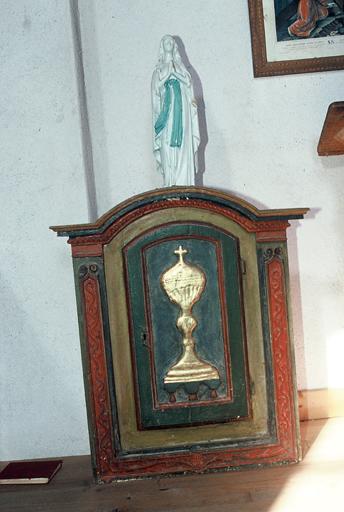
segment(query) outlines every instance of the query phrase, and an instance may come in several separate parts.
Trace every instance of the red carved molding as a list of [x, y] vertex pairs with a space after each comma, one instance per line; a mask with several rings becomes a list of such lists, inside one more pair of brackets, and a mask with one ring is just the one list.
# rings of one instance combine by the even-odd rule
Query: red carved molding
[[295, 444], [295, 420], [291, 366], [289, 350], [289, 337], [287, 303], [285, 289], [285, 280], [283, 262], [279, 255], [280, 249], [275, 250], [275, 255], [267, 264], [270, 322], [274, 367], [274, 374], [277, 416], [278, 418], [278, 434], [281, 445], [293, 456], [297, 457], [297, 450]]
[[287, 239], [286, 233], [286, 229], [282, 229], [284, 230], [276, 231], [265, 231], [257, 232], [256, 237], [257, 242], [261, 242], [286, 241]]
[[90, 384], [89, 388], [91, 397], [95, 435], [95, 446], [97, 466], [101, 474], [107, 473], [114, 458], [114, 452], [112, 444], [112, 431], [111, 412], [107, 376], [106, 361], [103, 332], [103, 327], [98, 278], [94, 275], [88, 274], [82, 282], [82, 287], [84, 303], [86, 339], [89, 363], [89, 376]]
[[81, 236], [69, 239], [68, 242], [74, 247], [81, 245], [85, 246], [89, 245], [106, 244], [123, 229], [132, 222], [150, 213], [171, 208], [180, 207], [202, 209], [222, 215], [234, 221], [249, 232], [278, 232], [285, 231], [289, 225], [288, 221], [283, 220], [269, 221], [254, 221], [233, 210], [221, 206], [213, 203], [195, 199], [174, 199], [173, 201], [169, 200], [164, 200], [144, 206], [125, 215], [113, 223], [101, 234], [86, 236]]
[[75, 257], [93, 257], [102, 256], [103, 252], [103, 245], [99, 243], [98, 244], [78, 245], [72, 245], [72, 256]]

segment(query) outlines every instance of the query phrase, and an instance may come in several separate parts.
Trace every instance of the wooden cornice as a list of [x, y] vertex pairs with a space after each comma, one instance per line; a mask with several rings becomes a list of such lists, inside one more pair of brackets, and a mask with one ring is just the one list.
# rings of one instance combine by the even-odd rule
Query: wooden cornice
[[190, 206], [192, 206], [192, 201], [196, 200], [216, 203], [220, 206], [234, 210], [243, 216], [253, 221], [286, 221], [294, 219], [302, 219], [309, 209], [305, 208], [260, 210], [243, 199], [233, 195], [216, 189], [202, 187], [172, 187], [168, 188], [157, 189], [134, 196], [111, 209], [93, 223], [55, 226], [49, 227], [60, 236], [69, 236], [70, 238], [82, 236], [87, 236], [102, 233], [114, 222], [126, 214], [135, 210], [140, 207], [159, 202], [164, 202], [166, 209], [166, 201], [170, 201], [173, 208], [174, 205], [173, 201], [184, 200], [190, 200]]

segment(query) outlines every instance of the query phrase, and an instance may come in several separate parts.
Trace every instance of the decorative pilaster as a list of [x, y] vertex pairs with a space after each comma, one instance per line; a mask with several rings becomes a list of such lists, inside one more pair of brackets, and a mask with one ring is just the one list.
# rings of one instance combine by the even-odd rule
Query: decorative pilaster
[[92, 424], [94, 433], [90, 440], [93, 445], [93, 451], [96, 473], [98, 477], [109, 473], [115, 454], [115, 433], [112, 418], [116, 411], [116, 406], [113, 399], [111, 404], [109, 389], [109, 379], [111, 379], [111, 366], [109, 369], [109, 358], [111, 361], [111, 351], [106, 349], [106, 341], [109, 345], [108, 321], [102, 258], [74, 259], [77, 288], [77, 299], [79, 312], [81, 344], [84, 362], [84, 376], [89, 415], [89, 420]]
[[294, 400], [289, 329], [287, 288], [285, 271], [286, 265], [286, 245], [279, 245], [265, 246], [263, 251], [264, 269], [264, 280], [267, 288], [265, 305], [268, 314], [274, 376], [275, 405], [277, 417], [277, 432], [280, 444], [292, 457], [297, 457], [297, 448], [295, 444], [296, 412]]

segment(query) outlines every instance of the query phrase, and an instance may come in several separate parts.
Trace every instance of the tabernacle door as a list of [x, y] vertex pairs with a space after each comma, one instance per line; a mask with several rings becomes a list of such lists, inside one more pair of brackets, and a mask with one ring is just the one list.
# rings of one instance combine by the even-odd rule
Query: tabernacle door
[[[213, 444], [249, 438], [256, 441], [268, 433], [268, 409], [264, 343], [262, 333], [255, 235], [248, 233], [233, 221], [215, 213], [208, 213], [192, 208], [176, 208], [147, 215], [128, 226], [105, 247], [105, 266], [116, 393], [122, 448], [129, 452], [145, 449], [185, 446], [185, 442]], [[169, 295], [163, 283], [163, 276], [170, 270], [173, 294]], [[200, 291], [199, 280], [203, 277], [204, 283]], [[251, 400], [253, 381], [255, 400]], [[184, 328], [187, 323], [192, 324], [192, 329]]]

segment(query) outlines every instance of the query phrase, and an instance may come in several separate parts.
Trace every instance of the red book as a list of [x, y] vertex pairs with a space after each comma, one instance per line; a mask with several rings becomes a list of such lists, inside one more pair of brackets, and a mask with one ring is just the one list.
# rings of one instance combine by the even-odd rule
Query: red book
[[48, 483], [62, 466], [62, 460], [48, 460], [44, 461], [34, 461], [12, 462], [7, 465], [0, 473], [0, 484], [43, 484]]

